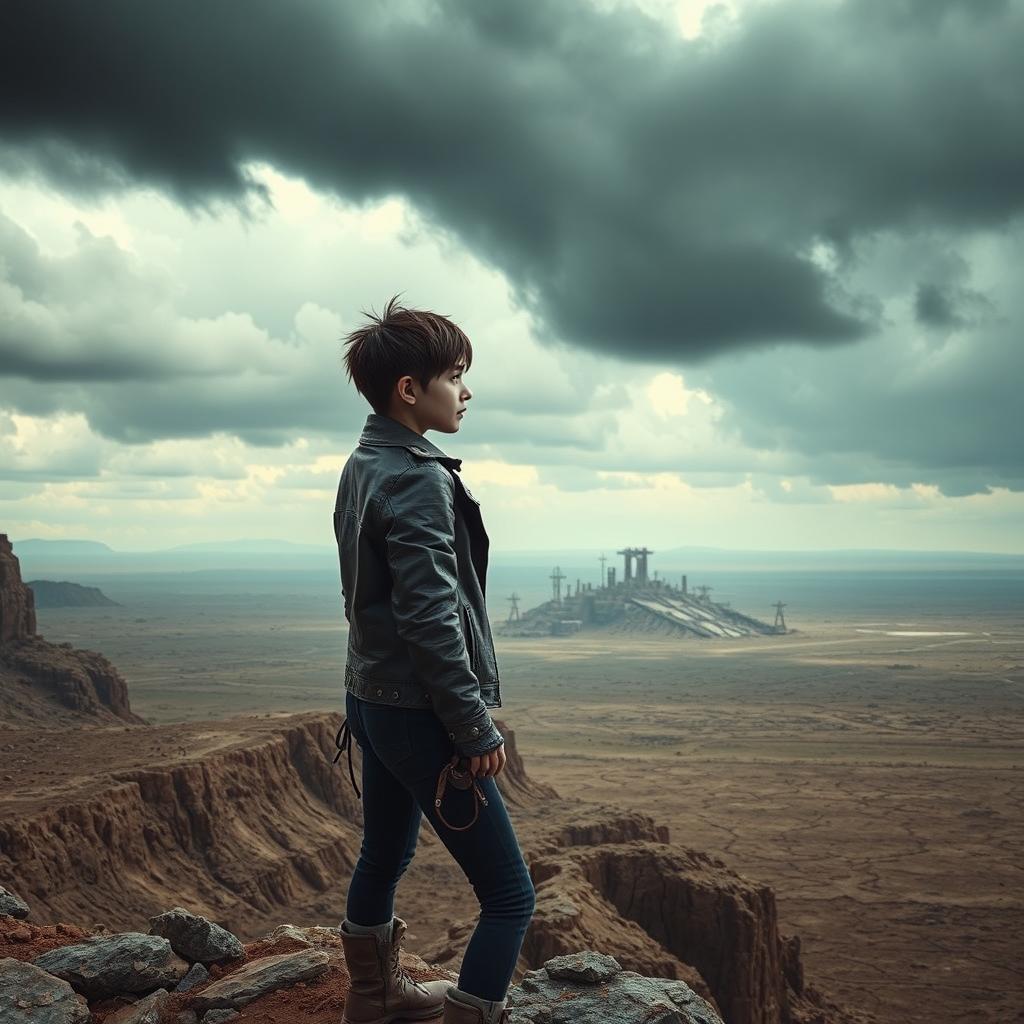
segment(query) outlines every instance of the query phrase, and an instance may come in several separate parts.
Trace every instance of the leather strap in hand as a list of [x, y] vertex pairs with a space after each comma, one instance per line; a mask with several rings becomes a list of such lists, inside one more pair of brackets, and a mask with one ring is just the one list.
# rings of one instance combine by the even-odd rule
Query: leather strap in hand
[[[477, 819], [480, 805], [487, 806], [488, 802], [472, 774], [469, 770], [460, 770], [458, 766], [459, 754], [454, 754], [450, 762], [445, 765], [439, 774], [435, 797], [435, 806], [439, 819], [450, 829], [456, 831], [464, 831], [471, 827]], [[445, 819], [441, 810], [442, 800], [445, 789], [449, 780], [455, 788], [465, 790], [472, 787], [474, 791], [474, 811], [472, 819], [465, 826], [454, 826]]]

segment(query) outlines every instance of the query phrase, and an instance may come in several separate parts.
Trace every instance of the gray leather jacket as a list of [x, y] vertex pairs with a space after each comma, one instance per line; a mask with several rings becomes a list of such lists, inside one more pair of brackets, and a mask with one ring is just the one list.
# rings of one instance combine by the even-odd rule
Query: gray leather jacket
[[469, 757], [497, 748], [504, 740], [487, 711], [501, 705], [498, 673], [484, 597], [489, 543], [478, 503], [459, 477], [461, 459], [451, 458], [418, 433], [387, 416], [372, 412], [341, 474], [334, 515], [334, 528], [339, 553], [345, 614], [350, 626], [344, 687], [360, 698], [381, 705], [430, 709], [441, 719], [458, 753]]

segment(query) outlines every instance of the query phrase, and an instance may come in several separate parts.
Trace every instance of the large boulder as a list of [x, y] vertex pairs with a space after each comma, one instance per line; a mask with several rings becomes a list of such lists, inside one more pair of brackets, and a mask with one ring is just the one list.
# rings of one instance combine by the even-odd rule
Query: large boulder
[[75, 993], [67, 982], [55, 977], [39, 967], [11, 958], [0, 958], [0, 1024], [89, 1024], [91, 1017], [89, 1009], [83, 997]]
[[200, 1012], [213, 1009], [237, 1009], [269, 992], [317, 977], [328, 970], [329, 954], [320, 950], [310, 949], [265, 957], [249, 962], [226, 977], [214, 983], [192, 998], [191, 1007]]
[[519, 984], [508, 992], [508, 1006], [515, 1010], [515, 1020], [537, 1024], [633, 1024], [724, 1024], [707, 1002], [682, 981], [648, 977], [629, 971], [623, 971], [615, 958], [589, 950], [549, 959], [541, 969], [528, 972]]
[[19, 919], [24, 919], [28, 917], [30, 911], [28, 906], [19, 896], [0, 885], [0, 914], [4, 914]]
[[37, 966], [66, 981], [76, 990], [90, 999], [99, 999], [128, 994], [148, 994], [161, 987], [172, 988], [189, 971], [189, 964], [177, 956], [165, 938], [133, 932], [126, 932], [108, 936], [93, 936], [79, 943], [53, 949], [31, 961]]
[[237, 937], [219, 925], [178, 906], [173, 909], [150, 918], [150, 934], [161, 936], [168, 940], [175, 952], [191, 962], [210, 964], [244, 956], [244, 947]]

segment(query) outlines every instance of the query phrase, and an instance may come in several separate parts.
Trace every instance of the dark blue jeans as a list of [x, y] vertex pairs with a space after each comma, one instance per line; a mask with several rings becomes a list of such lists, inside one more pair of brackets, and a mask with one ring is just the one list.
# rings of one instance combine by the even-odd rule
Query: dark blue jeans
[[[348, 890], [346, 916], [357, 925], [376, 925], [392, 919], [396, 886], [414, 856], [423, 815], [462, 869], [480, 902], [481, 912], [463, 958], [458, 983], [460, 989], [487, 1000], [504, 1000], [535, 905], [535, 890], [495, 779], [482, 777], [477, 781], [489, 804], [480, 806], [477, 821], [466, 831], [453, 831], [438, 819], [434, 803], [438, 774], [456, 752], [442, 723], [431, 710], [375, 705], [346, 692], [346, 709], [350, 732], [362, 752], [362, 793], [364, 829], [360, 855]], [[474, 807], [473, 790], [458, 790], [448, 784], [441, 809], [447, 822], [462, 826], [471, 820]]]

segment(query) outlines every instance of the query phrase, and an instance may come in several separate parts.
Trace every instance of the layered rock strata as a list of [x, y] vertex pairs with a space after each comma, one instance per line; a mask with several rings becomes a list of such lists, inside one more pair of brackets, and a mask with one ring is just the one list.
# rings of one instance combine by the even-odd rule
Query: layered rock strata
[[29, 587], [22, 582], [19, 560], [14, 554], [11, 542], [6, 534], [0, 534], [0, 645], [18, 643], [36, 633], [36, 622], [33, 593]]
[[24, 728], [63, 726], [119, 721], [145, 725], [145, 720], [131, 711], [127, 684], [112, 664], [98, 652], [74, 649], [71, 644], [52, 644], [37, 634], [33, 591], [22, 581], [19, 563], [6, 534], [0, 534], [0, 726]]
[[[340, 714], [310, 713], [142, 728], [0, 732], [0, 748], [23, 756], [21, 783], [0, 797], [0, 884], [25, 897], [41, 917], [130, 930], [165, 906], [182, 903], [245, 940], [266, 930], [285, 913], [340, 920], [341, 890], [359, 854], [362, 807], [349, 783], [347, 765], [333, 765]], [[856, 1021], [803, 983], [798, 940], [780, 935], [772, 889], [731, 872], [722, 861], [672, 843], [668, 829], [646, 816], [561, 797], [530, 779], [516, 748], [514, 731], [501, 721], [509, 762], [498, 782], [507, 803], [518, 807], [517, 828], [538, 894], [537, 905], [514, 981], [553, 958], [592, 949], [614, 958], [625, 972], [683, 982], [730, 1024], [849, 1024]], [[430, 963], [455, 971], [476, 920], [455, 921], [444, 935], [419, 937], [419, 949]], [[65, 762], [58, 778], [45, 782], [57, 745]], [[441, 841], [424, 824], [419, 843], [432, 847]], [[11, 955], [0, 941], [0, 956]]]

